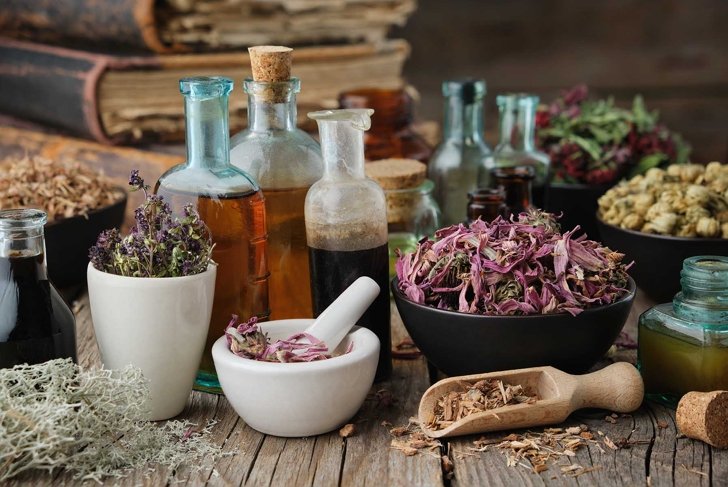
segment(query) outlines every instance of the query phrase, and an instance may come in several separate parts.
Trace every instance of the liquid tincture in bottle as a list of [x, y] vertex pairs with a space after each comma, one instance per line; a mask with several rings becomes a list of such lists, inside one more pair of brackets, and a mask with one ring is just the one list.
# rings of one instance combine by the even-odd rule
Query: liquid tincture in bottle
[[489, 223], [499, 216], [503, 217], [507, 217], [507, 206], [505, 202], [505, 192], [503, 186], [499, 186], [495, 188], [481, 188], [473, 192], [468, 194], [467, 224], [471, 223], [479, 218], [483, 221]]
[[504, 191], [506, 208], [506, 212], [504, 216], [508, 219], [513, 215], [517, 218], [519, 214], [533, 208], [532, 197], [532, 183], [535, 177], [535, 172], [533, 167], [529, 166], [512, 166], [510, 167], [496, 168], [491, 171], [492, 180], [495, 187], [500, 188]]
[[646, 397], [674, 407], [682, 396], [689, 391], [707, 392], [717, 390], [728, 390], [728, 256], [698, 256], [685, 259], [681, 273], [681, 290], [674, 298], [673, 302], [658, 305], [643, 313], [639, 318], [638, 353], [638, 366], [644, 380]]
[[546, 204], [550, 162], [548, 155], [536, 149], [535, 142], [535, 115], [539, 100], [537, 96], [530, 94], [516, 93], [498, 95], [496, 99], [499, 110], [499, 142], [494, 151], [494, 159], [495, 167], [500, 168], [519, 166], [533, 166], [535, 177], [533, 183], [533, 204], [539, 208], [545, 208]]
[[365, 150], [365, 160], [370, 161], [394, 158], [414, 159], [424, 163], [428, 162], [432, 154], [432, 149], [422, 137], [416, 133], [413, 126], [414, 114], [413, 100], [409, 93], [403, 88], [394, 89], [380, 88], [360, 88], [340, 93], [339, 98], [339, 107], [346, 109], [357, 109], [368, 108], [373, 109], [376, 115], [373, 119], [371, 129], [364, 134]]
[[22, 364], [35, 364], [58, 358], [70, 358], [76, 363], [75, 317], [58, 292], [48, 279], [45, 256], [44, 227], [47, 217], [45, 212], [33, 209], [0, 210], [0, 369]]
[[212, 315], [207, 341], [195, 384], [195, 389], [210, 392], [221, 393], [211, 354], [212, 344], [222, 335], [233, 314], [245, 319], [254, 315], [266, 320], [269, 316], [268, 297], [268, 276], [266, 257], [266, 226], [264, 197], [258, 186], [248, 174], [230, 164], [229, 157], [228, 114], [228, 97], [233, 85], [232, 79], [219, 77], [197, 77], [181, 79], [180, 90], [185, 100], [187, 162], [172, 168], [162, 175], [154, 190], [167, 201], [176, 215], [181, 214], [185, 205], [190, 203], [195, 207], [210, 230], [214, 245], [212, 259], [218, 264]]
[[445, 115], [443, 133], [443, 140], [436, 149], [428, 165], [428, 176], [435, 184], [436, 198], [442, 211], [444, 225], [450, 225], [462, 222], [467, 210], [467, 195], [479, 187], [489, 187], [489, 169], [493, 167], [492, 154], [483, 137], [484, 125], [483, 102], [486, 92], [485, 80], [454, 80], [444, 82], [442, 88], [445, 99]]
[[[231, 138], [231, 163], [251, 175], [260, 185], [265, 195], [266, 216], [268, 228], [268, 263], [270, 272], [269, 291], [271, 319], [308, 318], [313, 316], [309, 278], [309, 262], [304, 219], [304, 201], [310, 186], [323, 175], [323, 164], [319, 145], [308, 134], [297, 128], [296, 94], [300, 91], [300, 81], [294, 77], [289, 77], [289, 69], [283, 69], [276, 82], [259, 81], [249, 78], [244, 81], [245, 90], [248, 95], [248, 129]], [[290, 55], [290, 49], [280, 48], [281, 57]]]
[[375, 380], [385, 380], [391, 372], [390, 306], [388, 284], [388, 255], [386, 202], [384, 192], [378, 184], [365, 176], [364, 163], [363, 132], [369, 128], [372, 110], [363, 109], [329, 110], [310, 113], [309, 117], [318, 122], [324, 162], [324, 176], [312, 186], [306, 198], [305, 215], [307, 239], [310, 255], [311, 279], [314, 313], [317, 316], [360, 276], [367, 276], [375, 280], [380, 287], [380, 294], [356, 324], [373, 330], [380, 341], [380, 356]]

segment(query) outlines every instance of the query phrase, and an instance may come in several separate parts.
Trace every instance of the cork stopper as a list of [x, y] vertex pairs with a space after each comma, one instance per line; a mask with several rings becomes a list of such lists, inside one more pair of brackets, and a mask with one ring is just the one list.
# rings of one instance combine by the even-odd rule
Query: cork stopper
[[680, 432], [688, 437], [702, 441], [718, 448], [728, 448], [728, 391], [715, 391], [711, 392], [690, 392], [683, 396], [678, 405], [676, 416], [677, 425]]
[[367, 176], [373, 179], [385, 190], [405, 189], [414, 188], [421, 185], [424, 181], [426, 176], [426, 165], [419, 161], [412, 159], [393, 159], [385, 159], [369, 162], [365, 165], [365, 171]]
[[285, 103], [286, 89], [280, 86], [276, 86], [275, 83], [285, 82], [289, 80], [291, 76], [292, 58], [293, 49], [283, 46], [253, 46], [248, 49], [252, 68], [253, 80], [262, 83], [271, 83], [272, 85], [261, 93], [264, 100], [274, 103]]

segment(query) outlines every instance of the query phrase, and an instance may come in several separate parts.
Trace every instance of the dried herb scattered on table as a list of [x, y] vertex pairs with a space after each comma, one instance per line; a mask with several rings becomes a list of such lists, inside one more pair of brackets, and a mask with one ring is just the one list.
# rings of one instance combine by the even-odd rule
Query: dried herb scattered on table
[[84, 370], [69, 359], [58, 359], [35, 365], [23, 365], [0, 370], [0, 483], [27, 471], [66, 469], [77, 479], [100, 481], [108, 477], [121, 478], [133, 470], [158, 465], [168, 467], [163, 470], [171, 479], [182, 465], [196, 471], [209, 467], [221, 454], [220, 448], [209, 441], [211, 424], [198, 428], [188, 421], [172, 421], [156, 424], [144, 420], [149, 399], [148, 385], [140, 370], [130, 366], [122, 370]]
[[451, 391], [441, 397], [436, 403], [432, 420], [426, 426], [431, 429], [436, 430], [444, 429], [455, 422], [472, 414], [511, 405], [535, 403], [538, 399], [537, 394], [532, 394], [521, 385], [512, 385], [497, 379], [485, 379], [472, 384], [464, 383], [461, 391]]
[[[259, 361], [289, 363], [294, 362], [310, 362], [332, 358], [325, 343], [306, 333], [297, 333], [284, 340], [278, 340], [272, 344], [268, 336], [260, 328], [258, 324], [258, 318], [254, 316], [244, 323], [238, 323], [238, 317], [234, 314], [225, 332], [229, 349], [237, 356]], [[350, 347], [345, 353], [352, 351]]]
[[585, 235], [574, 238], [575, 229], [561, 234], [555, 216], [539, 211], [520, 214], [518, 221], [508, 221], [499, 217], [489, 224], [478, 219], [468, 227], [461, 224], [437, 230], [434, 240], [422, 239], [413, 252], [400, 255], [396, 265], [399, 289], [411, 301], [441, 309], [487, 315], [515, 315], [548, 314], [566, 312], [576, 315], [585, 309], [615, 302], [627, 293], [628, 266], [622, 263], [623, 254], [615, 252], [595, 241], [587, 240]]
[[53, 161], [39, 156], [32, 157], [26, 156], [21, 158], [9, 157], [0, 162], [0, 209], [27, 208], [41, 209], [47, 213], [49, 221], [77, 216], [86, 216], [90, 211], [110, 205], [120, 200], [124, 196], [108, 177], [79, 163], [73, 163]]

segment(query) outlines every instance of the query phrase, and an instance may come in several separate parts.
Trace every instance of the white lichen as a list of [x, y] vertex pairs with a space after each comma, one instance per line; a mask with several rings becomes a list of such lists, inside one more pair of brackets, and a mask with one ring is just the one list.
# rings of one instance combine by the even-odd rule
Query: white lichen
[[172, 421], [156, 424], [143, 420], [146, 414], [143, 405], [148, 404], [149, 392], [147, 383], [140, 370], [132, 367], [117, 371], [101, 370], [83, 370], [69, 360], [54, 360], [42, 364], [17, 366], [11, 369], [0, 369], [0, 481], [5, 481], [25, 471], [67, 469], [75, 479], [100, 481], [108, 477], [122, 478], [135, 469], [143, 469], [147, 472], [156, 465], [165, 466], [171, 480], [180, 467], [185, 466], [194, 471], [206, 468], [222, 454], [220, 448], [209, 441], [211, 423], [195, 432], [193, 424], [187, 421]]

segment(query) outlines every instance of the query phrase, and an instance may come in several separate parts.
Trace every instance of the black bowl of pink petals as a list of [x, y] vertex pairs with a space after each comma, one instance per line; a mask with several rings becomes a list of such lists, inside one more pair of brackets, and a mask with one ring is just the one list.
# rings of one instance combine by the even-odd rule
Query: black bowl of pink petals
[[469, 226], [459, 225], [444, 228], [435, 233], [435, 240], [423, 239], [413, 252], [400, 255], [397, 264], [397, 276], [392, 282], [393, 296], [403, 322], [414, 342], [431, 363], [447, 375], [464, 375], [493, 371], [550, 365], [570, 373], [580, 373], [587, 370], [603, 357], [620, 333], [629, 315], [636, 291], [635, 283], [627, 273], [630, 265], [622, 262], [624, 256], [572, 230], [562, 233], [553, 214], [534, 211], [509, 222], [499, 217], [490, 224], [477, 220]]

